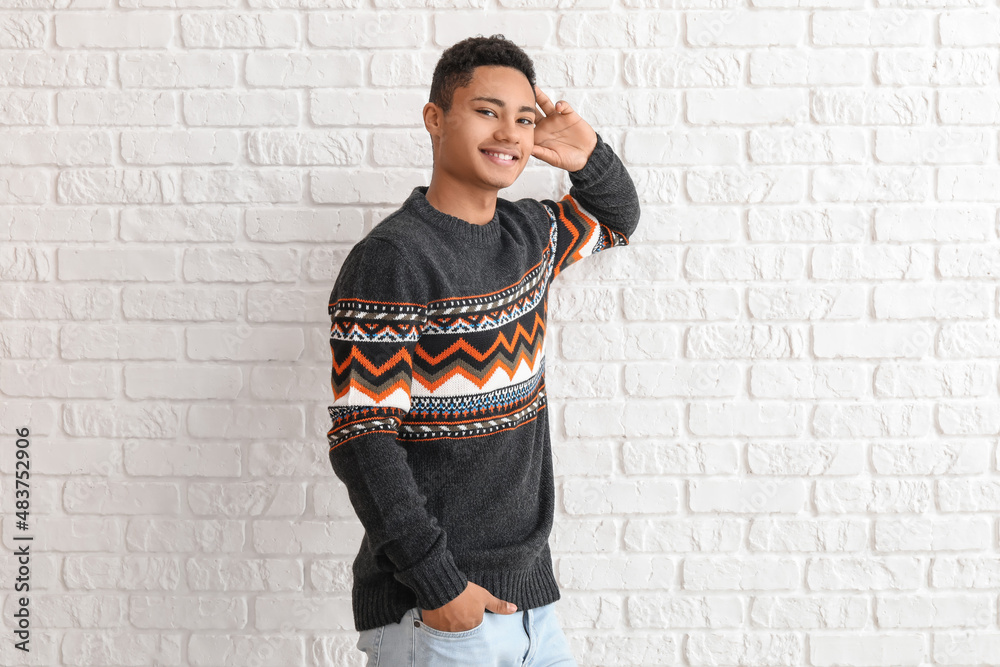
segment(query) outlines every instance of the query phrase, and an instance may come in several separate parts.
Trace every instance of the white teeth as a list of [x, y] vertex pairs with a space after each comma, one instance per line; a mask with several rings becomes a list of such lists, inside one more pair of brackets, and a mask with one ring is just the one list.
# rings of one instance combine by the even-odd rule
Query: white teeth
[[486, 154], [497, 157], [501, 159], [508, 160], [514, 160], [513, 156], [510, 156], [502, 154], [495, 153], [487, 151], [484, 151]]

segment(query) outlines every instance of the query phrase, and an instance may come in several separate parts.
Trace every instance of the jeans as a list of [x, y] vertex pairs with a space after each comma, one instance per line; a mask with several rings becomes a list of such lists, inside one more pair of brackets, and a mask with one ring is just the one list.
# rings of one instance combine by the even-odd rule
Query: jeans
[[356, 647], [367, 655], [366, 667], [577, 667], [555, 613], [554, 603], [509, 614], [496, 614], [486, 611], [480, 624], [474, 628], [458, 632], [448, 632], [429, 627], [423, 622], [420, 607], [409, 609], [398, 623], [385, 625], [361, 632]]

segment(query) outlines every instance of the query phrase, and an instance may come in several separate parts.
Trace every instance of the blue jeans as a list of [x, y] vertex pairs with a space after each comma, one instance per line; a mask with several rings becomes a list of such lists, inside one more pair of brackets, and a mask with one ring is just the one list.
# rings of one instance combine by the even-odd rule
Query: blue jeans
[[417, 606], [406, 612], [400, 622], [362, 631], [356, 645], [368, 658], [366, 667], [577, 667], [555, 613], [554, 603], [509, 614], [496, 614], [486, 611], [482, 622], [474, 628], [458, 632], [448, 632], [429, 627], [422, 620], [421, 610]]

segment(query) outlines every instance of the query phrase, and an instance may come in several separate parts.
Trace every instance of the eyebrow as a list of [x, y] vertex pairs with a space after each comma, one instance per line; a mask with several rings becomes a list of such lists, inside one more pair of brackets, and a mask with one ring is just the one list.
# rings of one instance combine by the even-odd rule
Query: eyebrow
[[[474, 101], [478, 100], [490, 102], [502, 108], [506, 108], [505, 102], [497, 98], [481, 96], [473, 98], [469, 101]], [[528, 112], [533, 113], [537, 118], [537, 112], [533, 107], [525, 106], [521, 106], [518, 112]]]

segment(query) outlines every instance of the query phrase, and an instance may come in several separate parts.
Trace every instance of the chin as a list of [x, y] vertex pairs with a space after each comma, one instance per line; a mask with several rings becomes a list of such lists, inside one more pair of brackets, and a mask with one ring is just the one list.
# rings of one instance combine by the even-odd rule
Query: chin
[[505, 183], [498, 184], [499, 189], [504, 189], [512, 186], [517, 180], [516, 176], [508, 182], [503, 182]]

